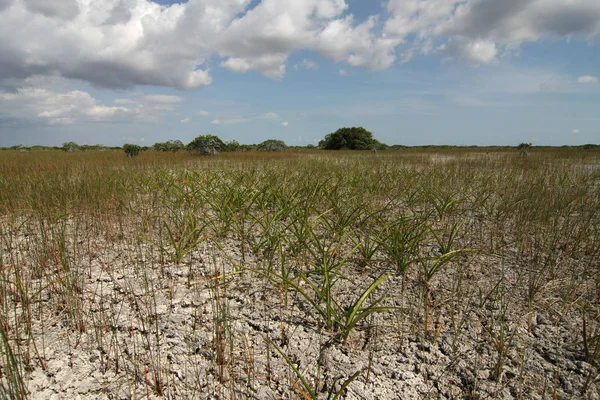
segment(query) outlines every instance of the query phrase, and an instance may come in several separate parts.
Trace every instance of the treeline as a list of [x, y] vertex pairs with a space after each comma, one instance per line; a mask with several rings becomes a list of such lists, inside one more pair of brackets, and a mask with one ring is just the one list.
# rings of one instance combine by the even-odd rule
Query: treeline
[[300, 149], [349, 150], [368, 150], [375, 151], [388, 149], [392, 150], [413, 149], [463, 149], [502, 150], [517, 149], [523, 151], [534, 149], [581, 149], [585, 150], [600, 149], [600, 144], [588, 144], [572, 146], [567, 145], [559, 146], [535, 146], [530, 143], [523, 143], [513, 146], [498, 146], [430, 145], [408, 146], [397, 144], [390, 146], [375, 139], [371, 132], [362, 127], [344, 127], [326, 135], [316, 146], [312, 144], [301, 146], [288, 146], [284, 141], [276, 139], [269, 139], [257, 144], [241, 144], [235, 140], [224, 142], [217, 136], [209, 134], [198, 136], [186, 145], [180, 140], [169, 140], [165, 142], [158, 142], [150, 146], [141, 146], [134, 144], [126, 144], [122, 146], [106, 146], [98, 144], [92, 145], [81, 145], [74, 142], [67, 142], [60, 146], [32, 146], [28, 147], [21, 145], [0, 148], [4, 150], [20, 150], [24, 151], [37, 150], [62, 150], [68, 152], [93, 150], [97, 151], [112, 150], [123, 150], [128, 156], [136, 156], [140, 151], [152, 150], [163, 152], [169, 152], [188, 151], [200, 154], [216, 154], [222, 152], [249, 151], [281, 151], [291, 148]]
[[41, 145], [25, 146], [21, 144], [15, 145], [8, 147], [0, 147], [0, 150], [32, 151], [41, 150], [51, 150], [74, 151], [91, 151], [122, 150], [122, 146], [109, 146], [98, 144], [89, 145], [85, 144], [81, 145], [73, 142], [69, 142], [64, 144], [61, 146], [47, 146]]

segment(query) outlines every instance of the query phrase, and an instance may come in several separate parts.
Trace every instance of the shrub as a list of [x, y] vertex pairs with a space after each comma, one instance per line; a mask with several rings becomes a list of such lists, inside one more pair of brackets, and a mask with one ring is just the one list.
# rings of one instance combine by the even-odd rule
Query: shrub
[[531, 148], [532, 147], [532, 143], [520, 143], [517, 147], [517, 149], [522, 150], [527, 150]]
[[166, 152], [167, 151], [176, 152], [185, 148], [185, 145], [179, 140], [170, 140], [166, 142], [158, 142], [153, 145], [153, 149], [157, 151], [162, 151]]
[[258, 145], [258, 149], [264, 151], [281, 151], [286, 150], [287, 146], [282, 140], [270, 139], [263, 142]]
[[328, 150], [341, 150], [345, 149], [352, 150], [369, 150], [376, 149], [378, 150], [387, 148], [387, 146], [373, 138], [373, 134], [362, 127], [345, 127], [339, 129], [335, 132], [326, 135], [324, 139], [319, 142], [319, 147]]
[[224, 151], [228, 151], [227, 145], [218, 137], [214, 135], [200, 135], [187, 145], [187, 151], [197, 152], [201, 154], [214, 154], [218, 152]]
[[123, 147], [123, 151], [125, 152], [127, 156], [132, 157], [134, 157], [138, 155], [141, 150], [141, 147], [137, 145], [133, 144], [125, 144]]

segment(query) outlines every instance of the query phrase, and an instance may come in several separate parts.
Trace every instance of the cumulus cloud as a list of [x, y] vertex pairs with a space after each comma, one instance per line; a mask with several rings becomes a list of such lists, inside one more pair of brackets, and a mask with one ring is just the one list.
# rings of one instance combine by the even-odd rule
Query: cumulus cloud
[[227, 69], [232, 72], [239, 73], [244, 73], [253, 70], [259, 71], [268, 78], [279, 80], [284, 77], [286, 70], [285, 62], [288, 54], [278, 53], [276, 54], [266, 54], [261, 56], [249, 58], [229, 58], [225, 61], [220, 63], [220, 66]]
[[195, 114], [197, 114], [201, 116], [207, 116], [211, 114], [207, 111], [203, 110], [199, 110], [195, 112], [197, 113]]
[[301, 63], [296, 63], [294, 66], [294, 70], [297, 71], [301, 69], [311, 70], [315, 70], [319, 68], [319, 65], [315, 62], [307, 59], [303, 59]]
[[[186, 89], [199, 89], [212, 83], [208, 61], [217, 58], [216, 65], [236, 73], [255, 71], [271, 79], [283, 79], [290, 54], [302, 51], [316, 52], [332, 61], [373, 70], [388, 69], [397, 59], [398, 48], [405, 63], [419, 54], [439, 53], [445, 58], [460, 59], [477, 65], [494, 62], [523, 43], [545, 39], [575, 38], [592, 41], [600, 39], [600, 2], [594, 0], [390, 0], [385, 3], [386, 13], [358, 19], [345, 0], [192, 0], [167, 6], [148, 0], [17, 0], [0, 0], [0, 64], [0, 85], [38, 75], [64, 77], [88, 82], [100, 87], [125, 88], [137, 85], [155, 85]], [[304, 60], [293, 68], [317, 68], [313, 61]]]
[[59, 1], [37, 0], [24, 0], [26, 8], [34, 13], [39, 13], [47, 17], [63, 19], [74, 19], [80, 12], [79, 6], [76, 0], [63, 0]]
[[191, 118], [188, 117], [183, 119], [179, 122], [182, 124], [189, 124], [187, 123], [191, 122]]
[[222, 123], [219, 119], [215, 119], [211, 121], [211, 124], [216, 125], [221, 125]]
[[206, 16], [208, 4], [201, 10], [192, 11], [199, 6], [176, 4], [168, 8], [147, 0], [50, 1], [44, 0], [27, 0], [13, 3], [0, 12], [0, 36], [5, 39], [0, 44], [0, 81], [12, 78], [23, 78], [37, 74], [50, 75], [57, 74], [64, 77], [86, 81], [102, 87], [119, 88], [137, 85], [162, 85], [185, 89], [196, 89], [211, 83], [209, 72], [205, 65], [206, 58], [213, 52], [204, 41], [190, 39], [185, 30], [188, 19], [193, 18], [209, 32], [211, 27], [199, 22]]
[[22, 88], [13, 93], [0, 93], [0, 105], [4, 111], [25, 120], [36, 120], [53, 125], [64, 125], [85, 122], [98, 122], [123, 120], [129, 116], [135, 116], [139, 111], [119, 106], [107, 106], [100, 104], [88, 92], [77, 90], [61, 93], [39, 88]]
[[468, 1], [456, 2], [457, 6], [452, 16], [441, 21], [436, 28], [436, 33], [444, 35], [459, 35], [472, 38], [478, 37], [506, 44], [518, 44], [529, 41], [535, 41], [545, 38], [557, 38], [574, 35], [586, 38], [598, 37], [600, 33], [600, 3], [594, 0], [573, 0], [569, 1], [551, 0], [546, 1], [532, 0], [472, 0]]
[[491, 41], [481, 40], [467, 40], [460, 38], [456, 38], [441, 46], [438, 50], [451, 59], [462, 59], [467, 61], [472, 64], [477, 65], [492, 63], [496, 58], [498, 51], [495, 43]]
[[411, 49], [404, 53], [404, 58], [410, 60], [416, 53], [427, 54], [431, 52], [433, 42], [438, 42], [437, 47], [445, 57], [451, 56], [458, 59], [463, 59], [474, 64], [482, 64], [496, 61], [499, 55], [519, 48], [522, 43], [545, 39], [578, 38], [586, 40], [594, 40], [600, 38], [600, 2], [593, 0], [575, 0], [569, 1], [551, 0], [545, 1], [531, 0], [389, 0], [388, 7], [391, 16], [385, 23], [384, 32], [391, 37], [395, 37], [403, 41], [412, 41]]
[[184, 100], [176, 96], [150, 95], [137, 98], [118, 98], [113, 101], [114, 105], [104, 105], [85, 90], [59, 90], [50, 86], [40, 87], [26, 86], [10, 92], [0, 92], [0, 119], [8, 115], [25, 123], [59, 125], [80, 124], [101, 122], [108, 123], [128, 123], [133, 121], [144, 122], [157, 121], [160, 117], [173, 110], [177, 103]]
[[286, 121], [284, 121], [280, 124], [284, 127], [286, 127], [290, 124]]
[[594, 84], [598, 83], [598, 78], [594, 76], [586, 75], [584, 76], [580, 76], [577, 81], [580, 84]]
[[578, 129], [573, 129], [572, 132], [572, 134], [577, 135], [581, 134], [580, 133], [580, 130]]
[[[382, 36], [377, 29], [377, 17], [370, 17], [364, 21], [355, 20], [345, 0], [238, 0], [191, 0], [166, 6], [147, 0], [48, 1], [44, 0], [24, 0], [11, 2], [0, 0], [0, 35], [5, 38], [0, 45], [0, 81], [15, 78], [20, 79], [37, 74], [56, 75], [85, 81], [101, 87], [124, 88], [136, 85], [159, 85], [185, 89], [197, 89], [212, 83], [207, 61], [216, 55], [221, 57], [220, 66], [236, 73], [256, 71], [272, 79], [282, 79], [286, 72], [286, 64], [290, 54], [299, 51], [315, 51], [332, 60], [373, 69], [388, 68], [395, 61], [394, 49], [399, 40]], [[298, 67], [316, 69], [316, 63], [305, 60]]]

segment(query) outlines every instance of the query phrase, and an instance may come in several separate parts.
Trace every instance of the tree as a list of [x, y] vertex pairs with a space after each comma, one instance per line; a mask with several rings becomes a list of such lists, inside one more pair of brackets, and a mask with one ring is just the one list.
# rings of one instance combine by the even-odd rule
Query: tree
[[282, 140], [270, 139], [263, 142], [258, 145], [258, 149], [264, 151], [282, 151], [286, 149], [287, 145]]
[[167, 151], [176, 152], [185, 148], [185, 145], [179, 140], [170, 140], [166, 142], [158, 142], [156, 143], [152, 146], [154, 150], [166, 152]]
[[335, 132], [326, 135], [324, 139], [319, 142], [319, 147], [328, 150], [340, 150], [344, 149], [355, 150], [360, 150], [385, 149], [387, 146], [373, 138], [373, 134], [362, 127], [345, 127], [339, 129]]
[[141, 150], [141, 147], [137, 145], [133, 144], [124, 144], [123, 146], [123, 150], [126, 154], [126, 155], [130, 157], [134, 157], [138, 155]]
[[227, 146], [229, 151], [239, 151], [241, 150], [241, 146], [239, 142], [235, 140], [231, 140], [226, 143], [226, 147]]
[[79, 149], [80, 147], [77, 143], [73, 142], [66, 142], [62, 144], [62, 149], [67, 152], [72, 152]]
[[532, 147], [532, 143], [520, 143], [517, 147], [517, 149], [524, 151], [525, 151], [531, 148]]
[[228, 149], [224, 142], [218, 137], [213, 135], [200, 135], [187, 145], [187, 151], [197, 152], [201, 154], [215, 154], [222, 151], [228, 151]]

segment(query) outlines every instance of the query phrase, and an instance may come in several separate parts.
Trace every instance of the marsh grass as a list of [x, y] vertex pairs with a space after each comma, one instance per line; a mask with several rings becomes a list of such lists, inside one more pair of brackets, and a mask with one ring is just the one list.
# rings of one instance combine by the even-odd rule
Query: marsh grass
[[[320, 360], [326, 352], [341, 351], [356, 354], [368, 346], [368, 375], [395, 338], [426, 337], [430, 349], [450, 345], [452, 360], [468, 360], [472, 348], [494, 354], [488, 359], [479, 354], [479, 364], [490, 371], [494, 387], [477, 378], [463, 382], [461, 396], [477, 398], [509, 386], [519, 393], [539, 393], [534, 375], [513, 360], [532, 363], [543, 345], [534, 340], [541, 332], [557, 342], [571, 343], [559, 348], [565, 358], [585, 361], [585, 380], [576, 395], [595, 390], [600, 354], [600, 221], [600, 154], [592, 150], [535, 149], [526, 157], [509, 150], [411, 149], [373, 154], [357, 152], [291, 151], [274, 154], [251, 152], [208, 157], [148, 151], [133, 159], [115, 151], [71, 153], [44, 151], [25, 153], [3, 151], [0, 160], [0, 398], [24, 398], [32, 394], [27, 379], [35, 369], [47, 370], [57, 343], [69, 350], [70, 366], [78, 353], [90, 350], [107, 382], [120, 382], [121, 396], [185, 396], [181, 390], [210, 391], [231, 398], [256, 396], [262, 386], [310, 398], [336, 398], [362, 387], [356, 371], [333, 371]], [[252, 317], [256, 288], [260, 286], [265, 309], [277, 302], [277, 311], [263, 314], [265, 327], [252, 320], [240, 325], [239, 319]], [[553, 336], [535, 316], [560, 316], [566, 325], [564, 337]], [[294, 335], [318, 335], [317, 349], [293, 347]], [[555, 392], [566, 396], [566, 373], [556, 369]], [[373, 331], [388, 338], [375, 352], [369, 344]], [[474, 346], [469, 329], [477, 325], [486, 341]], [[180, 354], [178, 340], [193, 344], [190, 354]], [[319, 368], [311, 369], [296, 367], [303, 356]], [[255, 336], [239, 327], [248, 325], [262, 331]], [[181, 324], [175, 332], [170, 331], [171, 319]], [[270, 339], [276, 325], [280, 344]], [[449, 376], [452, 363], [438, 376]], [[187, 366], [182, 373], [173, 360]]]

